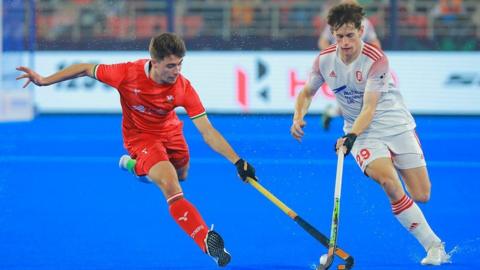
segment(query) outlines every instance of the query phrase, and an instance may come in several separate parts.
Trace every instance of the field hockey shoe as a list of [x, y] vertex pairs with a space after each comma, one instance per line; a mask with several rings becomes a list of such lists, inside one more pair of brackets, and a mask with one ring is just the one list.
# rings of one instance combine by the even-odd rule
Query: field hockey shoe
[[123, 170], [128, 171], [134, 175], [138, 181], [145, 183], [151, 183], [152, 181], [146, 176], [138, 176], [135, 172], [134, 168], [136, 163], [136, 160], [131, 158], [129, 155], [122, 155], [119, 161], [119, 168]]
[[431, 247], [429, 249], [427, 253], [427, 256], [421, 260], [421, 264], [424, 265], [430, 265], [437, 266], [446, 263], [450, 263], [450, 255], [446, 254], [445, 247], [444, 243], [437, 243], [439, 244], [435, 244]]
[[218, 233], [213, 230], [213, 226], [212, 225], [212, 229], [208, 231], [207, 235], [205, 238], [206, 253], [216, 262], [219, 267], [223, 267], [227, 265], [230, 261], [231, 260], [231, 256], [224, 247], [224, 242], [222, 238]]

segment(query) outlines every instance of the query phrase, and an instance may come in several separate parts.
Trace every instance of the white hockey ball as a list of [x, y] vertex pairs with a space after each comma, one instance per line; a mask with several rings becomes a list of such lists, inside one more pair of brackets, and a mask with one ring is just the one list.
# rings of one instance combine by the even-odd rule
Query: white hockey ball
[[327, 261], [328, 256], [327, 254], [323, 254], [320, 258], [319, 261], [321, 265], [325, 265], [325, 264]]

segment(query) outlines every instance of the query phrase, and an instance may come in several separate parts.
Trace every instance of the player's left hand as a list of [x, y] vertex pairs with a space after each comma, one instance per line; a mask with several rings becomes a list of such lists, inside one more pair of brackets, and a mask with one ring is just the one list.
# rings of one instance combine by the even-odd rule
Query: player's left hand
[[44, 77], [43, 77], [28, 67], [21, 66], [16, 68], [16, 70], [24, 72], [23, 73], [23, 74], [17, 77], [16, 80], [27, 79], [26, 83], [23, 86], [23, 88], [27, 87], [30, 83], [31, 82], [38, 86], [44, 86], [45, 84], [44, 79], [45, 81]]
[[247, 181], [247, 177], [254, 179], [256, 181], [258, 181], [256, 176], [255, 175], [255, 170], [253, 166], [244, 160], [240, 158], [235, 164], [239, 177], [245, 182]]
[[338, 141], [336, 143], [334, 146], [335, 153], [342, 145], [346, 148], [345, 156], [349, 154], [352, 148], [357, 137], [357, 135], [353, 133], [349, 133], [336, 140]]

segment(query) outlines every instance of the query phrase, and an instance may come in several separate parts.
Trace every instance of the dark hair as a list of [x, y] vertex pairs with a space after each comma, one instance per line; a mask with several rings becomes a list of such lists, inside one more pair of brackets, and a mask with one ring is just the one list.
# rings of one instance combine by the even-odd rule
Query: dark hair
[[356, 29], [360, 29], [362, 20], [365, 15], [363, 9], [364, 8], [357, 4], [345, 3], [347, 4], [341, 4], [334, 7], [329, 11], [327, 18], [327, 22], [330, 26], [332, 32], [338, 29], [346, 24], [353, 24]]
[[174, 55], [181, 58], [185, 56], [186, 51], [186, 47], [184, 41], [180, 37], [173, 33], [164, 33], [152, 38], [149, 47], [149, 51], [152, 59], [161, 60], [170, 55]]

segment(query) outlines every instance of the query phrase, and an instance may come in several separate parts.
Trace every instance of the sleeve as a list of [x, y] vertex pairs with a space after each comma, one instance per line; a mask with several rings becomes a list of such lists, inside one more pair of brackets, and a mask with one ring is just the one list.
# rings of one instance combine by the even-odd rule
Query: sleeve
[[109, 65], [105, 64], [99, 64], [95, 66], [94, 71], [94, 76], [97, 80], [115, 88], [118, 88], [121, 83], [125, 77], [128, 69], [129, 63], [121, 63], [119, 64], [113, 64]]
[[321, 73], [320, 68], [320, 53], [315, 59], [310, 71], [310, 72], [306, 85], [310, 88], [312, 95], [316, 93], [316, 92], [325, 81], [324, 78]]
[[389, 88], [388, 89], [389, 69], [389, 65], [387, 57], [384, 54], [382, 57], [373, 63], [367, 76], [367, 80], [365, 88], [365, 91], [387, 92]]
[[206, 115], [206, 111], [197, 93], [188, 80], [184, 80], [186, 81], [185, 94], [184, 102], [183, 106], [186, 110], [187, 114], [192, 120], [200, 117]]

